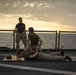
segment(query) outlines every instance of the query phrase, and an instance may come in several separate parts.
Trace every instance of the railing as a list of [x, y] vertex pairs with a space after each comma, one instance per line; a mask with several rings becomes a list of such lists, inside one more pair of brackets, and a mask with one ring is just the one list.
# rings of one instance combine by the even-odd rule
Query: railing
[[[5, 45], [4, 46], [3, 45], [1, 45], [1, 43], [4, 44], [6, 41], [9, 41], [7, 40], [5, 41], [4, 39], [8, 38], [9, 39], [10, 36], [8, 36], [7, 34], [11, 34], [12, 37], [10, 41], [12, 41], [13, 43], [12, 43], [12, 48], [15, 49], [15, 33], [14, 33], [14, 30], [0, 30], [0, 47], [6, 47]], [[4, 42], [4, 43], [2, 43], [2, 42]], [[1, 38], [2, 35], [2, 38]], [[3, 41], [1, 42], [1, 41]], [[7, 43], [9, 43], [7, 42]]]
[[[45, 48], [48, 49], [53, 49], [57, 50], [62, 48], [65, 49], [76, 49], [76, 31], [58, 31], [60, 32], [56, 31], [49, 31], [35, 30], [35, 34], [36, 33], [40, 36], [43, 41], [43, 45], [42, 46], [45, 50]], [[16, 39], [15, 35], [16, 35], [13, 30], [0, 30], [0, 47], [8, 47], [14, 49], [16, 48], [15, 37]], [[27, 35], [28, 37], [28, 30], [26, 30]], [[21, 45], [23, 48], [22, 44], [21, 42]]]
[[58, 49], [61, 49], [62, 46], [64, 49], [76, 49], [76, 31], [59, 31], [58, 36]]
[[[43, 48], [48, 48], [47, 46], [49, 46], [50, 50], [52, 48], [53, 49], [57, 49], [57, 31], [45, 31], [39, 30], [35, 30], [35, 34], [36, 33], [40, 36], [43, 41], [43, 46], [42, 44]], [[16, 39], [15, 35], [16, 35], [14, 31], [12, 30], [0, 30], [0, 47], [8, 47], [6, 46], [13, 48], [14, 50], [16, 48], [15, 37]], [[27, 35], [28, 37], [28, 30], [26, 30]], [[9, 39], [9, 43], [8, 41]], [[46, 43], [46, 47], [45, 46]], [[52, 42], [51, 43], [51, 41], [52, 41]], [[13, 47], [11, 47], [11, 46], [12, 46]]]
[[[52, 49], [57, 49], [57, 31], [48, 31], [42, 30], [44, 31], [40, 30], [35, 30], [36, 34], [37, 32], [40, 33], [45, 33], [43, 34], [48, 33], [51, 35], [55, 34], [54, 35], [53, 39], [54, 37], [54, 43], [50, 43], [49, 43], [51, 47], [51, 44], [53, 45], [53, 48]], [[49, 37], [48, 35], [47, 37], [51, 38], [47, 41], [48, 42], [52, 41], [51, 36]], [[46, 36], [44, 37], [42, 37], [42, 39], [46, 37]], [[45, 40], [42, 41], [44, 42]], [[45, 45], [46, 42], [44, 43]], [[46, 38], [46, 40], [47, 40], [47, 39]], [[50, 49], [51, 49], [51, 48], [50, 48]]]

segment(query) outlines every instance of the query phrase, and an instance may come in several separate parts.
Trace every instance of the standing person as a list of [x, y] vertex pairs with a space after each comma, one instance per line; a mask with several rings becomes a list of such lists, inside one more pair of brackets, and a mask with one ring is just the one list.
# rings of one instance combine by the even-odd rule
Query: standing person
[[16, 36], [16, 48], [18, 52], [20, 46], [19, 45], [21, 39], [24, 45], [25, 48], [26, 46], [26, 30], [25, 25], [26, 24], [22, 23], [22, 17], [19, 17], [18, 21], [19, 19], [19, 23], [18, 23], [15, 28]]
[[43, 42], [39, 36], [34, 32], [34, 28], [32, 27], [29, 28], [28, 41], [28, 48], [31, 50], [33, 50], [38, 49], [36, 50], [41, 51], [41, 46]]

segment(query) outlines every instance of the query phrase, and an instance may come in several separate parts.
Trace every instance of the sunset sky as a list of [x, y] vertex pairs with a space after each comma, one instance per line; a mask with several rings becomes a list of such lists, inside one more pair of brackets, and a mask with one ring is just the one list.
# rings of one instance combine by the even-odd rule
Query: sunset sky
[[18, 19], [19, 17], [23, 17], [23, 21], [26, 25], [26, 29], [28, 29], [28, 27], [34, 27], [36, 31], [37, 30], [76, 30], [76, 0], [0, 0], [0, 29], [14, 29], [16, 24], [18, 23]]

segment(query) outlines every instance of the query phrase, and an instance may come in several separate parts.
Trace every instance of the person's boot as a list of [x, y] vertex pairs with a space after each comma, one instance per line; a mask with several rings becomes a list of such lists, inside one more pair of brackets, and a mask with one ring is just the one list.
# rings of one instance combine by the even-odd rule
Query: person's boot
[[72, 58], [68, 56], [67, 56], [64, 58], [70, 61], [72, 61]]
[[12, 57], [13, 56], [9, 55], [5, 58], [8, 59], [12, 59]]

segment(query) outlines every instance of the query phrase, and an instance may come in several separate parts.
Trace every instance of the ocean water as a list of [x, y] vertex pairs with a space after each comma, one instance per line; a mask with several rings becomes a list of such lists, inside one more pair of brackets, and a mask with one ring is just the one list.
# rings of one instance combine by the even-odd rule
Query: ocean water
[[[61, 34], [60, 37], [60, 49], [63, 45], [63, 49], [76, 49], [76, 34]], [[43, 41], [42, 48], [47, 49], [55, 49], [56, 37], [56, 35], [55, 34], [47, 33], [37, 33]], [[0, 33], [0, 47], [6, 47], [13, 48], [13, 34], [11, 33]], [[20, 48], [24, 48], [24, 46], [21, 40], [20, 44]], [[58, 37], [57, 39], [57, 48], [58, 46]], [[28, 34], [27, 35], [28, 37]]]
[[64, 46], [64, 49], [76, 49], [76, 34], [61, 34], [60, 37], [61, 37], [60, 40], [60, 47], [63, 46]]

